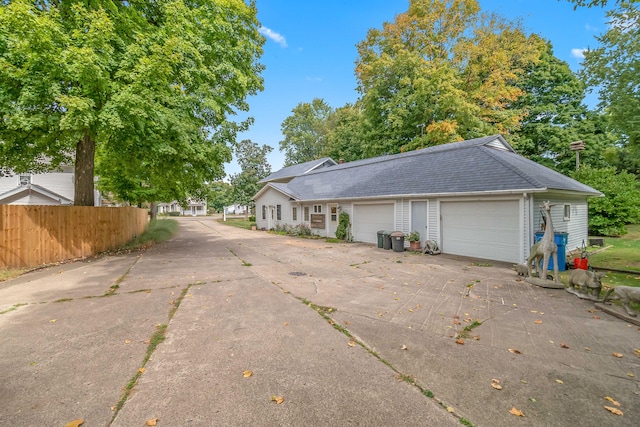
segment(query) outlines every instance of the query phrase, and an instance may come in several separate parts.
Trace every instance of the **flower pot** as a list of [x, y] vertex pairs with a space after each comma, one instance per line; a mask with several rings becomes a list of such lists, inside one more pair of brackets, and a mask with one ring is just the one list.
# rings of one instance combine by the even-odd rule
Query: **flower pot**
[[421, 247], [421, 243], [418, 241], [411, 241], [410, 244], [410, 249], [415, 250], [419, 250]]

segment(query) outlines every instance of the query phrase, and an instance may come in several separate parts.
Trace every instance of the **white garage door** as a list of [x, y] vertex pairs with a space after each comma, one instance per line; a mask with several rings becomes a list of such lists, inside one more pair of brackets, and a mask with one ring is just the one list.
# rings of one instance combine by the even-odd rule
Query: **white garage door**
[[363, 205], [354, 205], [353, 226], [354, 240], [362, 242], [377, 243], [377, 231], [384, 230], [394, 231], [394, 204], [363, 204]]
[[489, 202], [442, 202], [440, 206], [442, 222], [442, 248], [443, 253], [510, 262], [520, 262], [520, 230], [519, 205], [518, 201], [491, 201]]

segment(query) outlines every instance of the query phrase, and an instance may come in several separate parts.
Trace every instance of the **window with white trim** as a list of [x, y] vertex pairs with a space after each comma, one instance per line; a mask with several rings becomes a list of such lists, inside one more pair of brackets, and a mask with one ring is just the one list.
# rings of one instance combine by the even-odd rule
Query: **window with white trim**
[[279, 204], [277, 205], [276, 206], [276, 220], [280, 221], [281, 219], [282, 221], [282, 214], [281, 205]]
[[31, 175], [20, 175], [19, 178], [19, 185], [21, 186], [25, 186], [31, 184]]
[[292, 207], [292, 219], [293, 221], [297, 221], [297, 207], [293, 206], [295, 207]]
[[571, 218], [571, 205], [569, 204], [565, 204], [564, 207], [564, 219], [565, 221], [569, 221]]
[[317, 214], [322, 213], [322, 205], [314, 205], [313, 208], [313, 212]]
[[267, 209], [266, 205], [262, 205], [261, 209], [262, 213], [262, 220], [266, 220], [266, 215]]
[[303, 209], [304, 221], [308, 222], [310, 217], [310, 208], [307, 206], [306, 205]]
[[330, 210], [331, 212], [331, 220], [332, 222], [336, 222], [337, 220], [337, 206], [332, 206]]

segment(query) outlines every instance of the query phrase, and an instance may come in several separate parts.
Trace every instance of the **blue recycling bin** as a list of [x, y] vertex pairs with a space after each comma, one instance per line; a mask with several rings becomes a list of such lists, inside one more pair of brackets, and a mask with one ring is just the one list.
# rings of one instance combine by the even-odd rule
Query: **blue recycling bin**
[[[554, 242], [556, 243], [558, 250], [557, 249], [558, 269], [560, 271], [566, 271], [566, 248], [568, 241], [568, 233], [564, 232], [554, 232]], [[542, 238], [544, 234], [544, 231], [539, 231], [535, 233], [535, 243], [539, 242]], [[548, 270], [550, 271], [554, 271], [553, 257], [549, 257]], [[542, 267], [542, 261], [540, 266]]]

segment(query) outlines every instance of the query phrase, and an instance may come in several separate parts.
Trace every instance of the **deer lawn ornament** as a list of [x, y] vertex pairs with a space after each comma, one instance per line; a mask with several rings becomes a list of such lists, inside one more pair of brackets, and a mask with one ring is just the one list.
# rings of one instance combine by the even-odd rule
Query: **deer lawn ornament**
[[553, 225], [550, 211], [552, 206], [556, 206], [547, 201], [540, 206], [545, 210], [546, 222], [545, 232], [541, 240], [531, 247], [530, 254], [527, 260], [527, 264], [529, 269], [529, 277], [532, 277], [531, 265], [534, 261], [537, 271], [540, 258], [543, 260], [542, 275], [539, 275], [539, 279], [546, 280], [548, 271], [548, 264], [550, 257], [552, 257], [554, 266], [554, 281], [559, 284], [559, 275], [557, 255], [558, 249], [555, 241]]

